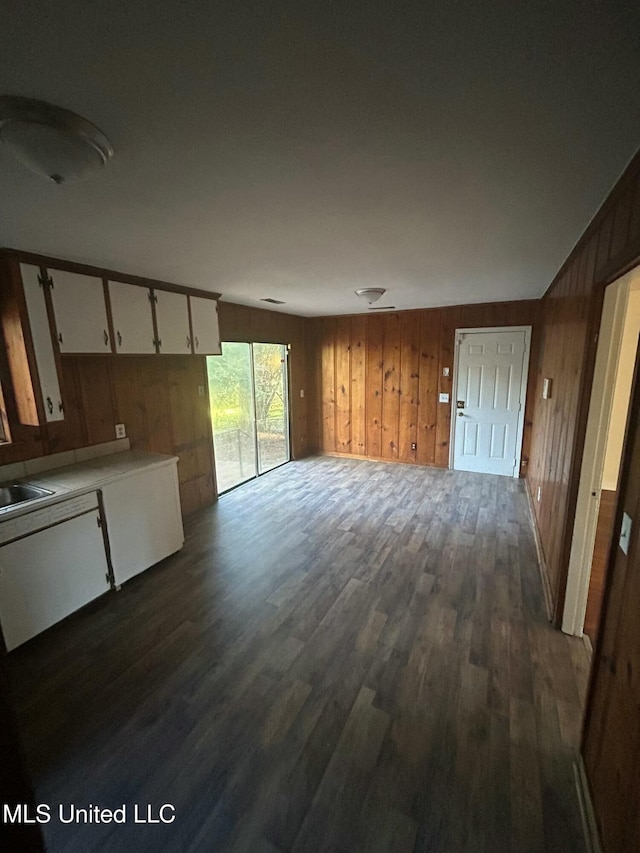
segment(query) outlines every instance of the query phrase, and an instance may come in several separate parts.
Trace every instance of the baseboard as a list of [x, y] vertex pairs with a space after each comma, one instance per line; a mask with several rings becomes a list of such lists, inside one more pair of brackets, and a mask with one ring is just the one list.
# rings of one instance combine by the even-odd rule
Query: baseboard
[[596, 818], [594, 810], [583, 760], [580, 754], [574, 764], [574, 773], [577, 793], [581, 815], [587, 853], [603, 853], [600, 841]]
[[447, 466], [442, 466], [434, 464], [418, 462], [414, 460], [394, 459], [351, 453], [335, 451], [318, 450], [315, 455], [328, 457], [352, 459], [363, 461], [380, 462], [390, 464], [405, 464], [425, 468], [435, 468], [439, 470], [448, 470]]
[[528, 479], [525, 479], [525, 492], [527, 496], [532, 530], [533, 531], [537, 554], [539, 572], [542, 584], [548, 620], [553, 622], [553, 598], [550, 585], [548, 572], [538, 528], [533, 503], [533, 499], [530, 491]]

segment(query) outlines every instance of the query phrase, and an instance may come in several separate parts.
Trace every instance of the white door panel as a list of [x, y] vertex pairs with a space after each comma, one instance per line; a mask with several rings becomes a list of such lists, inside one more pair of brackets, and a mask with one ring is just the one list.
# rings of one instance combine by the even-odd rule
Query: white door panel
[[461, 332], [458, 337], [457, 393], [453, 415], [454, 419], [453, 436], [454, 442], [453, 465], [454, 469], [514, 476], [518, 474], [520, 449], [519, 445], [524, 405], [522, 394], [526, 347], [526, 331], [505, 331]]
[[37, 266], [21, 264], [20, 266], [26, 303], [33, 343], [44, 410], [47, 422], [64, 420], [63, 406], [45, 300], [39, 280], [40, 270]]
[[185, 294], [159, 290], [155, 290], [156, 303], [156, 315], [159, 345], [159, 352], [165, 354], [192, 354], [187, 295]]
[[58, 270], [48, 270], [53, 283], [51, 293], [58, 335], [60, 353], [98, 353], [111, 352], [103, 284], [100, 278]]
[[117, 353], [130, 354], [154, 354], [156, 350], [150, 294], [150, 289], [117, 281], [109, 281], [109, 293], [113, 319], [116, 349]]

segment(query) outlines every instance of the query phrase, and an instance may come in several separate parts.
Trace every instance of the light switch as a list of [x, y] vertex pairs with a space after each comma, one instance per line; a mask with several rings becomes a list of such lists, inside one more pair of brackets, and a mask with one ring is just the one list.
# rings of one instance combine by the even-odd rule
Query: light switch
[[439, 402], [442, 403], [449, 403], [449, 394], [447, 393], [440, 393], [439, 396]]
[[199, 385], [198, 388], [198, 396], [200, 397], [204, 397], [205, 395], [205, 389], [204, 385]]
[[552, 382], [552, 378], [543, 378], [542, 399], [551, 399]]
[[444, 377], [448, 377], [450, 374], [450, 368], [448, 367], [443, 367], [442, 372], [442, 376]]
[[625, 555], [628, 553], [629, 542], [632, 524], [632, 518], [625, 512], [623, 516], [619, 540], [619, 546]]
[[300, 389], [300, 398], [304, 398], [304, 389]]

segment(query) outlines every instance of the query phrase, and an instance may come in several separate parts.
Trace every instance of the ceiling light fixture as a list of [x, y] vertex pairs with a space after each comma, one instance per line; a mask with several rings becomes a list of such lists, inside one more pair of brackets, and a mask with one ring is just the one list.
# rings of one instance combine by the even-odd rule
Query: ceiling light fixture
[[74, 113], [46, 102], [17, 96], [0, 96], [0, 140], [20, 162], [34, 172], [58, 184], [80, 177], [87, 172], [102, 167], [113, 155], [113, 148], [103, 133], [89, 121]]
[[355, 293], [361, 300], [371, 305], [380, 299], [386, 291], [384, 288], [378, 287], [372, 287], [368, 288], [364, 288], [356, 290]]

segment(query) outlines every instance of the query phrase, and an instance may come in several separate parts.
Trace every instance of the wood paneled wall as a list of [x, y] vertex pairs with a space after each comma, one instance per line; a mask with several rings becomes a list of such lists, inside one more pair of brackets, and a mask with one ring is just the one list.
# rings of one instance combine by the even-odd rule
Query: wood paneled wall
[[62, 361], [62, 377], [65, 400], [65, 420], [43, 428], [46, 453], [53, 453], [113, 440], [115, 424], [124, 422], [132, 449], [177, 455], [179, 459], [178, 472], [183, 515], [215, 500], [211, 430], [207, 396], [199, 397], [198, 386], [207, 387], [206, 364], [204, 356], [137, 356], [127, 357], [83, 356], [63, 356]]
[[[452, 403], [438, 403], [438, 393], [452, 391], [455, 328], [532, 325], [534, 329], [531, 363], [536, 363], [537, 301], [520, 301], [315, 319], [311, 321], [316, 359], [314, 410], [309, 417], [314, 426], [312, 444], [319, 451], [448, 467]], [[527, 401], [521, 471], [526, 470], [531, 427], [531, 407]], [[449, 376], [443, 376], [444, 367], [449, 367]]]
[[615, 513], [617, 505], [617, 491], [603, 489], [601, 495], [589, 584], [589, 588], [586, 611], [584, 621], [584, 631], [589, 637], [594, 648], [596, 642], [602, 606], [610, 550], [614, 529]]
[[[640, 259], [640, 151], [620, 179], [550, 286], [542, 301], [541, 347], [534, 401], [531, 459], [527, 478], [532, 497], [539, 534], [554, 600], [554, 622], [560, 624], [564, 602], [568, 566], [593, 369], [605, 286], [633, 267]], [[553, 379], [552, 397], [546, 400], [541, 398], [541, 386], [544, 376]], [[540, 502], [535, 499], [539, 487], [541, 494]]]

